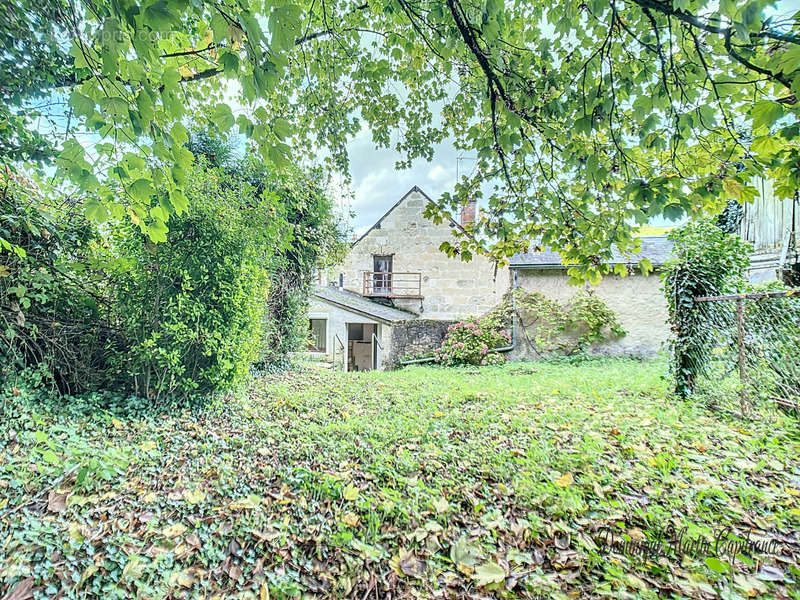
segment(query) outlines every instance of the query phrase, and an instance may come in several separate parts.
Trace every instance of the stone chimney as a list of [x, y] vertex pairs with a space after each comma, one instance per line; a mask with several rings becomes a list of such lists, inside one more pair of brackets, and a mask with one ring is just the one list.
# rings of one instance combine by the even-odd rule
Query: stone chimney
[[469, 224], [474, 223], [476, 216], [477, 204], [477, 200], [471, 199], [468, 204], [462, 207], [461, 212], [460, 224], [463, 226], [467, 226]]

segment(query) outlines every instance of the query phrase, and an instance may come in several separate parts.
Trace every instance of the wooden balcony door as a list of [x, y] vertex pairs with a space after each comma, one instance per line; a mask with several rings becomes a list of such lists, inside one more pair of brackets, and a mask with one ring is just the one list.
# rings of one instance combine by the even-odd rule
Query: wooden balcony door
[[374, 255], [373, 273], [373, 293], [390, 295], [392, 286], [392, 255]]

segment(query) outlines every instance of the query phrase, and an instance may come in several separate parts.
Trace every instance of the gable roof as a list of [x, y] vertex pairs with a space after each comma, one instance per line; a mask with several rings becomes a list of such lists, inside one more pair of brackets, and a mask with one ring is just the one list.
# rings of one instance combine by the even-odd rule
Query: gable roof
[[[364, 239], [369, 233], [380, 226], [381, 222], [410, 195], [415, 192], [419, 193], [428, 201], [440, 208], [442, 207], [430, 198], [423, 190], [416, 185], [415, 185], [407, 192], [392, 206], [366, 231], [356, 240], [351, 244], [354, 246]], [[449, 220], [451, 225], [456, 227], [462, 231], [465, 235], [471, 235], [461, 226], [462, 225], [451, 218]]]
[[417, 318], [417, 315], [372, 301], [356, 293], [332, 286], [315, 286], [310, 294], [322, 301], [373, 319], [385, 324]]
[[[641, 252], [637, 254], [622, 254], [616, 248], [612, 248], [612, 256], [608, 263], [613, 264], [629, 264], [638, 262], [643, 258], [648, 258], [654, 267], [663, 265], [669, 257], [673, 246], [672, 241], [663, 236], [642, 236]], [[510, 268], [540, 268], [544, 269], [561, 268], [565, 269], [573, 265], [564, 264], [559, 253], [548, 248], [544, 251], [515, 254], [510, 260]]]

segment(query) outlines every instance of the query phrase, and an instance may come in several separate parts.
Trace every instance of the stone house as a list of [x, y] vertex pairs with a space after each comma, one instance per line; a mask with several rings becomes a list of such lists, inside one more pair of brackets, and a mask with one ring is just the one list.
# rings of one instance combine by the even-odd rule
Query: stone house
[[497, 269], [487, 257], [477, 256], [468, 262], [447, 257], [439, 248], [443, 241], [454, 241], [453, 229], [459, 229], [475, 218], [476, 203], [465, 206], [459, 219], [436, 224], [423, 216], [425, 205], [434, 201], [415, 185], [395, 203], [383, 216], [355, 241], [343, 262], [329, 273], [327, 285], [317, 286], [312, 292], [308, 316], [313, 341], [309, 351], [317, 357], [325, 356], [338, 367], [348, 370], [364, 370], [394, 366], [402, 359], [426, 353], [440, 344], [450, 324], [464, 317], [484, 313], [499, 303], [509, 286], [510, 276], [507, 268]]
[[[434, 201], [415, 185], [354, 243], [346, 258], [313, 290], [308, 315], [312, 343], [307, 350], [345, 370], [367, 370], [393, 367], [405, 360], [428, 355], [441, 344], [449, 325], [468, 316], [483, 314], [498, 304], [512, 287], [543, 293], [547, 297], [565, 304], [578, 290], [568, 283], [567, 268], [557, 252], [548, 250], [515, 255], [507, 267], [498, 269], [485, 256], [476, 256], [469, 262], [447, 257], [439, 248], [444, 241], [454, 242], [453, 230], [460, 229], [476, 217], [476, 204], [465, 206], [459, 219], [436, 224], [422, 216], [426, 205]], [[656, 272], [646, 277], [631, 267], [628, 276], [607, 275], [597, 286], [587, 286], [614, 311], [627, 335], [593, 347], [591, 351], [602, 354], [651, 356], [661, 351], [668, 336], [667, 309], [658, 273], [670, 255], [672, 243], [663, 236], [642, 237], [642, 253], [631, 255], [614, 254], [611, 263], [631, 266], [648, 257]], [[778, 203], [767, 190], [762, 190], [761, 199], [745, 207], [739, 231], [742, 238], [755, 243], [751, 280], [773, 279], [797, 260], [797, 226], [800, 215], [796, 203]], [[512, 358], [531, 355], [516, 330]]]
[[[494, 263], [480, 255], [467, 262], [447, 257], [439, 248], [443, 241], [453, 241], [453, 229], [461, 228], [476, 217], [476, 204], [464, 206], [459, 220], [436, 224], [422, 216], [426, 205], [433, 201], [416, 185], [405, 194], [354, 243], [343, 263], [329, 273], [327, 285], [318, 285], [312, 292], [308, 316], [312, 342], [308, 350], [316, 357], [325, 357], [337, 367], [347, 370], [366, 370], [393, 367], [404, 359], [428, 355], [441, 344], [450, 324], [467, 316], [483, 314], [498, 304], [513, 285], [565, 302], [577, 289], [568, 284], [567, 267], [556, 252], [533, 252], [513, 257], [508, 267], [496, 269]], [[657, 353], [668, 332], [666, 324], [666, 304], [661, 294], [659, 277], [634, 274], [627, 277], [609, 276], [593, 289], [617, 314], [629, 335], [597, 349], [602, 353], [651, 355]], [[642, 257], [649, 258], [657, 270], [670, 252], [665, 238], [644, 238], [642, 254], [628, 257], [615, 254], [615, 261], [633, 265]], [[525, 349], [519, 344], [511, 356], [525, 356]]]

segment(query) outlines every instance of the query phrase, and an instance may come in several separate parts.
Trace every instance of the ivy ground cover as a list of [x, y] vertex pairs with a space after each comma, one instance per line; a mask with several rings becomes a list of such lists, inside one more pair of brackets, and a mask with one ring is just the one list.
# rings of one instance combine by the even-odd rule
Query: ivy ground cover
[[[584, 363], [517, 363], [470, 369], [418, 367], [396, 372], [348, 374], [310, 367], [257, 379], [242, 393], [190, 409], [97, 395], [76, 399], [46, 399], [19, 388], [5, 390], [0, 410], [0, 598], [346, 598], [800, 598], [798, 532], [800, 528], [800, 439], [792, 420], [778, 415], [765, 422], [728, 421], [697, 406], [668, 398], [662, 361], [603, 360]], [[773, 543], [770, 549], [731, 556], [713, 549], [720, 532]], [[636, 551], [665, 531], [681, 532], [664, 536], [660, 557]], [[614, 535], [628, 545], [609, 546]]]

